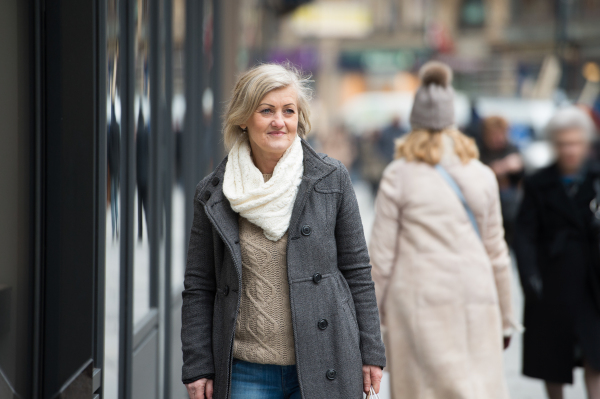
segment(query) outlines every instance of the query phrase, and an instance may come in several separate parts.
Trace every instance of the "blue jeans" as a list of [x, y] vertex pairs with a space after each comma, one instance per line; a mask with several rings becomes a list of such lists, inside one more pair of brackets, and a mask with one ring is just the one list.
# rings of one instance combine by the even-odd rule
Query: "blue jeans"
[[232, 371], [231, 390], [231, 399], [301, 399], [301, 395], [297, 376], [296, 365], [284, 366], [257, 364], [234, 359]]

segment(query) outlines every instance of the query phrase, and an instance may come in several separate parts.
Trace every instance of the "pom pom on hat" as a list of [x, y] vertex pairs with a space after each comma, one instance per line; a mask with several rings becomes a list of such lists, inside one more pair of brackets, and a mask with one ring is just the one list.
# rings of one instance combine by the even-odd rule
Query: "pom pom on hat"
[[431, 61], [424, 64], [421, 68], [419, 72], [419, 76], [423, 86], [427, 86], [431, 84], [435, 84], [439, 86], [446, 87], [450, 85], [452, 81], [453, 75], [452, 71], [449, 66], [443, 63], [436, 61]]

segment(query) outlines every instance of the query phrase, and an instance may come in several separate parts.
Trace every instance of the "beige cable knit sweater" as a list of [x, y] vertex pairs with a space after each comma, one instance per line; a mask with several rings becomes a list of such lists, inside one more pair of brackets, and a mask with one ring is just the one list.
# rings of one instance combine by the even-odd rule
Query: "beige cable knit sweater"
[[[286, 233], [278, 241], [272, 241], [266, 238], [261, 228], [240, 216], [239, 221], [239, 229], [242, 258], [242, 291], [240, 307], [236, 327], [233, 351], [234, 358], [254, 363], [281, 365], [295, 365], [294, 342], [289, 295], [289, 285], [287, 277], [287, 259], [286, 255], [288, 234]], [[272, 175], [263, 175], [266, 182]]]

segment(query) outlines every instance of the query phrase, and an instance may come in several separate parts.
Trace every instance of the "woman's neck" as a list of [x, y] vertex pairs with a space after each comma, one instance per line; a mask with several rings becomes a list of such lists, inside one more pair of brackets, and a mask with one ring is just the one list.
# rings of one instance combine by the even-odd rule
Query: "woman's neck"
[[252, 159], [255, 165], [260, 171], [263, 174], [269, 175], [273, 174], [274, 169], [277, 164], [283, 155], [284, 154], [277, 154], [267, 153], [257, 150], [251, 143], [251, 153]]

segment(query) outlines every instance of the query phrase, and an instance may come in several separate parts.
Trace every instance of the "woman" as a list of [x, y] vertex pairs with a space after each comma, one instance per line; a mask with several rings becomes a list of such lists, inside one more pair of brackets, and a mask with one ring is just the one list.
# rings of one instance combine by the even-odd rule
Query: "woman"
[[498, 186], [493, 172], [477, 160], [478, 152], [474, 142], [454, 128], [453, 90], [451, 86], [452, 72], [444, 63], [430, 62], [420, 70], [421, 86], [417, 91], [410, 119], [413, 130], [398, 143], [395, 159], [385, 170], [376, 201], [376, 215], [369, 248], [372, 258], [373, 272], [381, 318], [386, 329], [385, 340], [388, 355], [392, 397], [418, 399], [505, 399], [509, 396], [503, 374], [502, 348], [508, 346], [511, 329], [519, 325], [513, 321], [510, 290], [511, 276], [510, 260], [504, 237], [499, 202]]
[[230, 153], [217, 168], [198, 184], [194, 202], [195, 212], [189, 247], [182, 308], [183, 379], [191, 399], [362, 398], [362, 390], [378, 389], [385, 363], [385, 350], [381, 339], [376, 301], [368, 255], [356, 199], [347, 171], [338, 161], [316, 153], [302, 138], [309, 131], [308, 82], [290, 67], [265, 63], [245, 73], [238, 80], [225, 115], [224, 137]]
[[524, 172], [524, 166], [522, 158], [517, 147], [512, 144], [509, 139], [509, 133], [510, 127], [508, 121], [502, 117], [498, 116], [490, 116], [483, 119], [482, 141], [480, 147], [480, 161], [491, 168], [496, 176], [499, 184], [501, 207], [507, 244], [512, 245], [514, 233], [514, 225], [521, 195], [520, 189], [520, 185]]
[[573, 382], [572, 372], [575, 365], [584, 365], [589, 399], [600, 399], [600, 290], [598, 238], [593, 225], [594, 216], [589, 204], [596, 195], [594, 185], [599, 178], [597, 166], [585, 162], [593, 135], [593, 125], [586, 113], [574, 106], [559, 111], [550, 121], [547, 131], [556, 151], [557, 162], [525, 180], [523, 202], [517, 218], [515, 246], [522, 286], [525, 294], [525, 322], [523, 371], [525, 375], [546, 381], [547, 394], [552, 399], [563, 399], [563, 384]]

